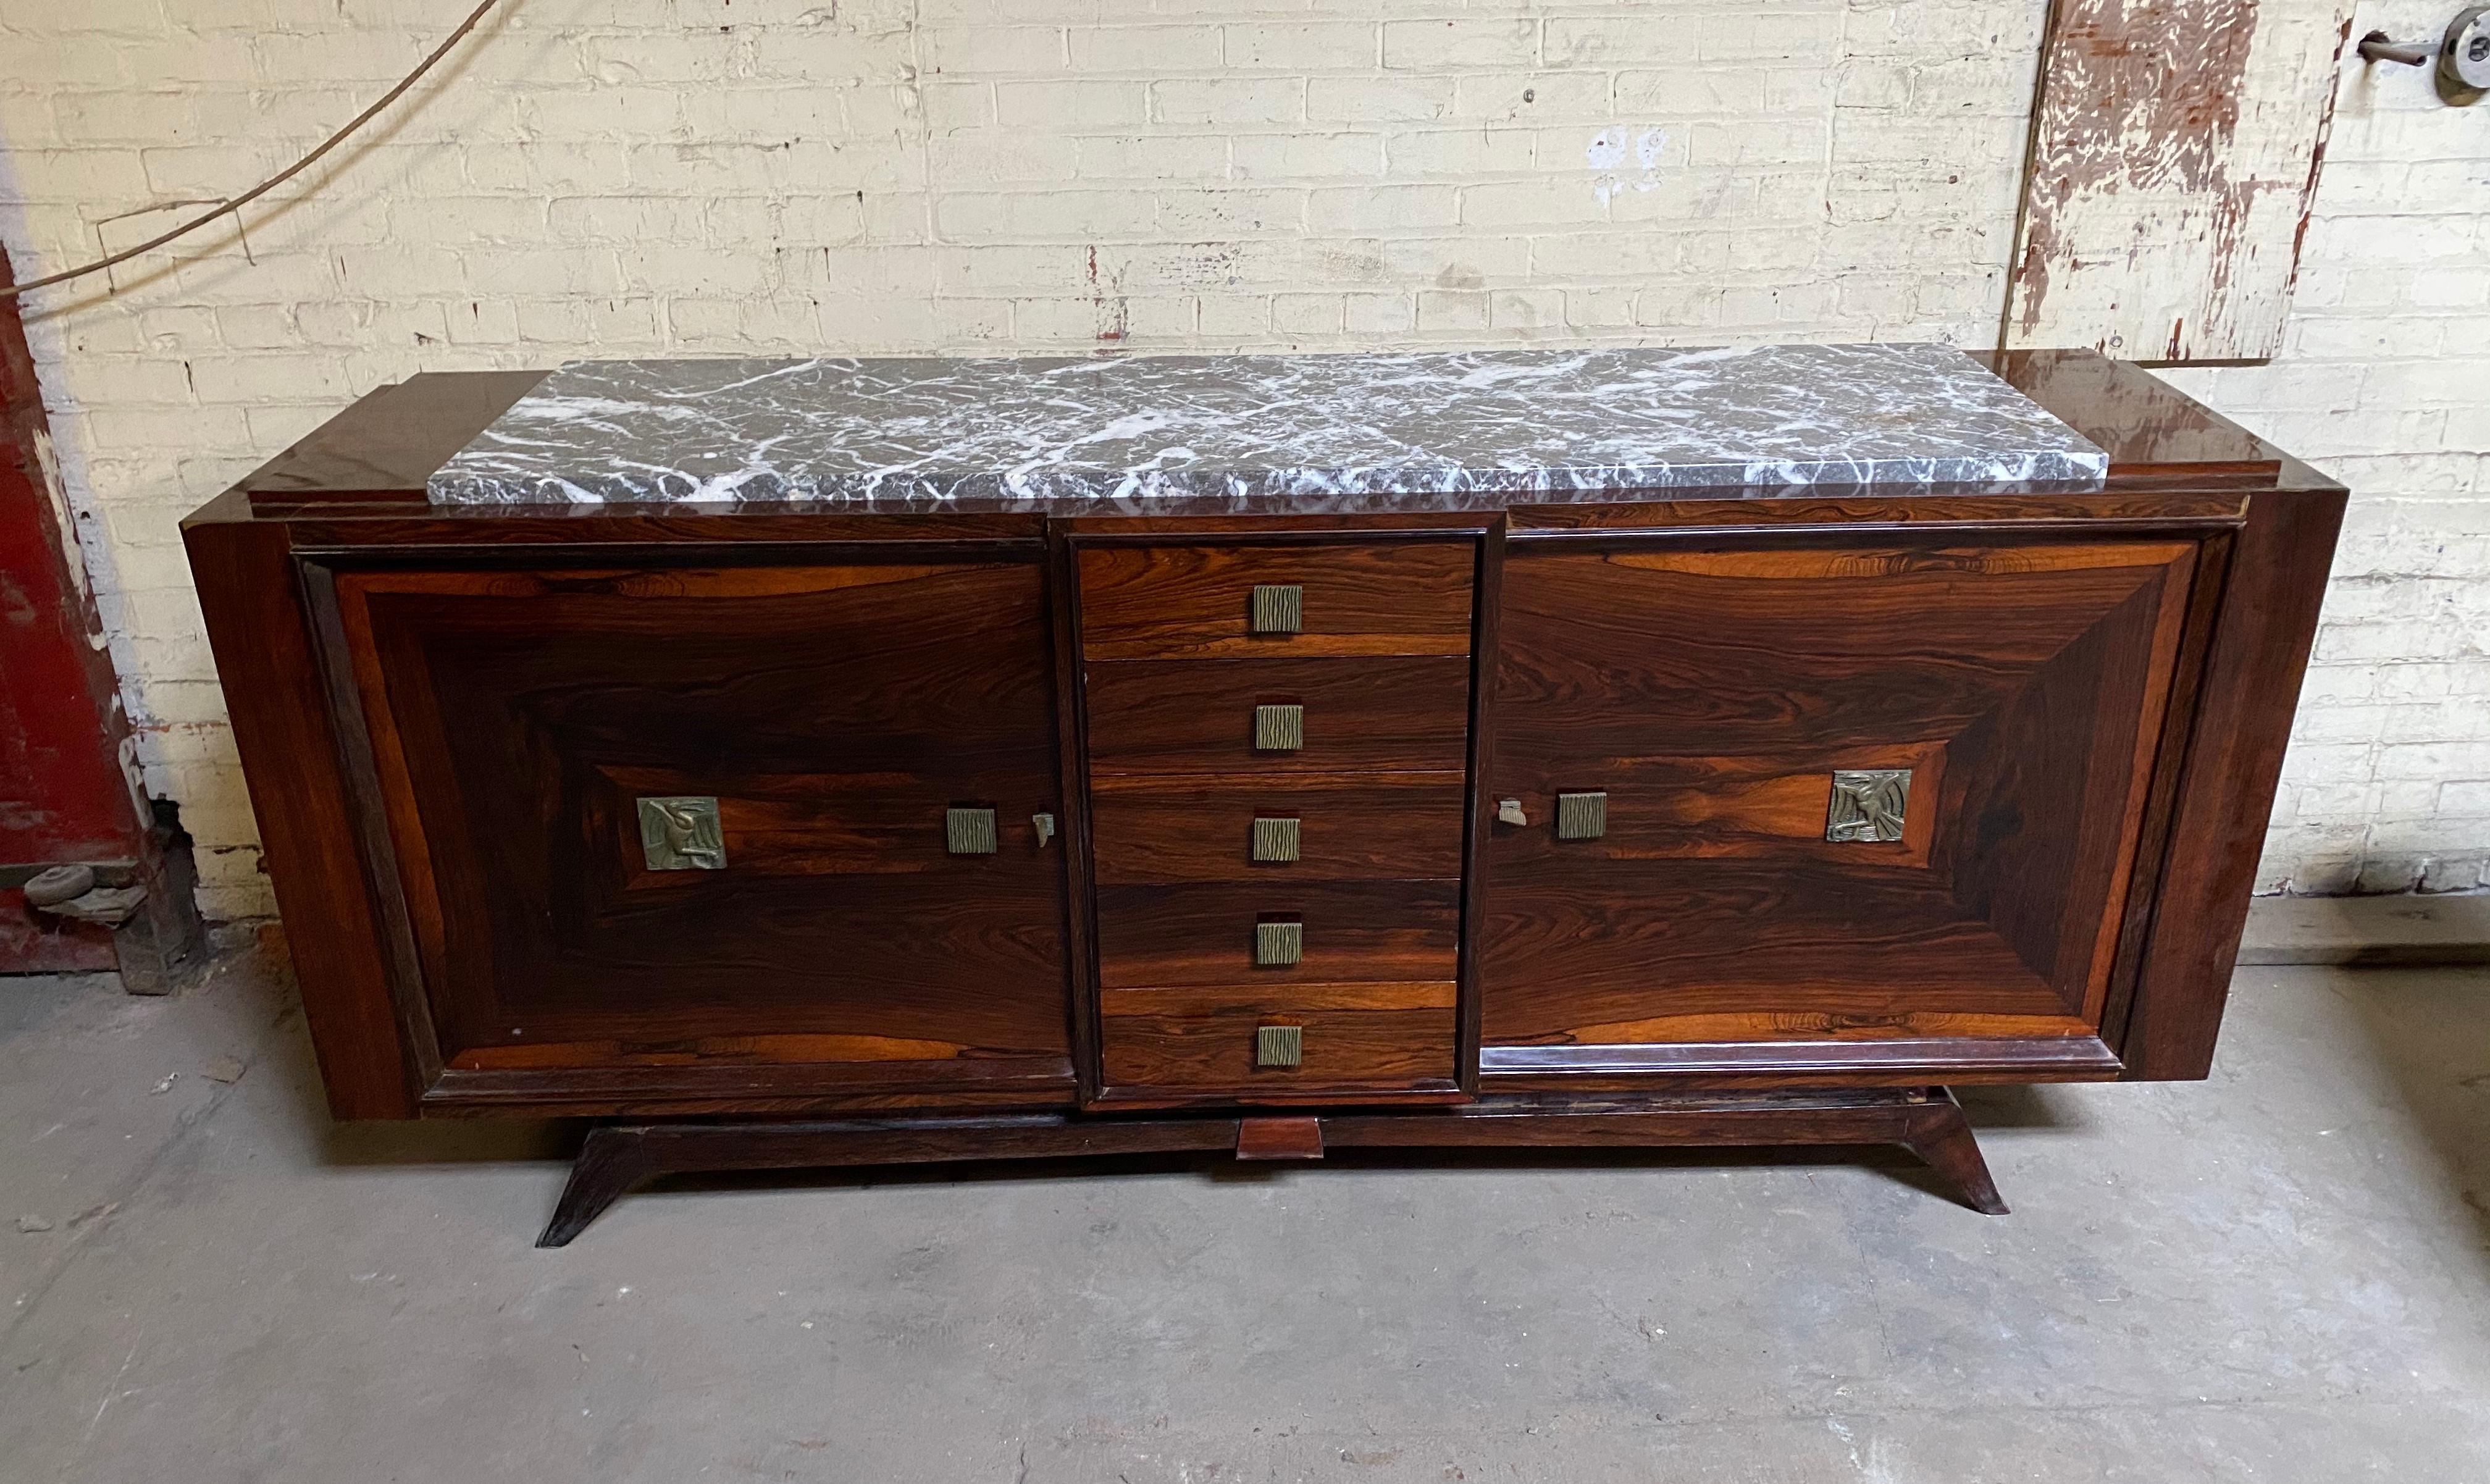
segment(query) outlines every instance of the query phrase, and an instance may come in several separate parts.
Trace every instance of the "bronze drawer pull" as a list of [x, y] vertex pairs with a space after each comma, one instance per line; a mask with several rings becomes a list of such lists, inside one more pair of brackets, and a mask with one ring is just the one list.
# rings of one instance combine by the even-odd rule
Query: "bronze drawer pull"
[[992, 855], [998, 851], [997, 811], [991, 808], [950, 808], [945, 811], [946, 849], [952, 855]]
[[651, 871], [694, 869], [724, 869], [726, 862], [717, 800], [712, 797], [644, 797], [637, 799], [637, 814], [646, 868]]
[[1255, 962], [1258, 967], [1285, 967], [1300, 964], [1303, 954], [1303, 925], [1297, 921], [1267, 921], [1256, 923]]
[[1256, 817], [1252, 827], [1252, 860], [1259, 862], [1293, 862], [1299, 859], [1300, 838], [1300, 822], [1296, 817], [1277, 818]]
[[1556, 833], [1559, 840], [1578, 840], [1601, 838], [1605, 835], [1607, 817], [1607, 795], [1603, 792], [1561, 793], [1556, 796]]
[[1249, 632], [1257, 634], [1297, 633], [1302, 631], [1302, 585], [1257, 585], [1252, 589]]
[[1256, 1040], [1256, 1066], [1260, 1067], [1298, 1067], [1302, 1061], [1302, 1027], [1293, 1025], [1267, 1025], [1258, 1027]]
[[1299, 751], [1304, 745], [1304, 706], [1295, 704], [1256, 706], [1254, 719], [1254, 745], [1257, 751]]
[[1911, 774], [1909, 770], [1857, 770], [1833, 772], [1825, 838], [1830, 842], [1890, 842], [1902, 840]]

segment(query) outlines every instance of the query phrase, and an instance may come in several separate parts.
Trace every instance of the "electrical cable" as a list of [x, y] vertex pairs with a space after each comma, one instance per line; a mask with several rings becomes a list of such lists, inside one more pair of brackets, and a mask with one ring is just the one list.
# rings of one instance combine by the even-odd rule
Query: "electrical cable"
[[99, 273], [166, 245], [240, 209], [304, 171], [374, 118], [420, 80], [503, 0], [483, 0], [416, 69], [363, 111], [285, 170], [206, 213], [146, 242], [81, 266], [41, 276], [23, 283], [0, 286], [0, 300]]

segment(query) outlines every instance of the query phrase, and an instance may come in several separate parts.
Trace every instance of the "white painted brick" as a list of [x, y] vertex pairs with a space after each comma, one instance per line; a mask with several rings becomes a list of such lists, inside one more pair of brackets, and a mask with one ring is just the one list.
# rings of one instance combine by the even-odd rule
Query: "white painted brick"
[[1346, 328], [1351, 335], [1395, 335], [1406, 334], [1415, 327], [1415, 307], [1413, 298], [1404, 294], [1352, 294], [1346, 297]]
[[1451, 115], [1466, 119], [1490, 119], [1544, 124], [1561, 119], [1604, 120], [1611, 115], [1614, 87], [1611, 75], [1602, 72], [1465, 72], [1455, 79], [1455, 96]]
[[1365, 21], [1271, 21], [1230, 25], [1224, 28], [1224, 61], [1228, 68], [1261, 71], [1310, 72], [1373, 69], [1378, 61], [1376, 27]]
[[1453, 186], [1382, 186], [1316, 190], [1306, 197], [1306, 223], [1313, 230], [1327, 233], [1400, 232], [1452, 226], [1462, 219], [1460, 194]]
[[1143, 123], [1148, 118], [1148, 84], [1136, 80], [1082, 79], [1039, 82], [1000, 82], [993, 85], [995, 119], [1005, 126], [1085, 130], [1107, 129]]
[[1307, 217], [1307, 194], [1301, 190], [1269, 189], [1197, 189], [1160, 193], [1157, 202], [1157, 227], [1162, 233], [1188, 238], [1212, 237], [1228, 238], [1281, 233], [1296, 234], [1302, 230]]
[[1435, 71], [1528, 66], [1538, 63], [1540, 23], [1529, 15], [1491, 19], [1434, 19], [1387, 22], [1382, 29], [1383, 62], [1386, 68]]
[[1428, 332], [1481, 332], [1490, 327], [1491, 317], [1490, 294], [1479, 292], [1422, 291], [1417, 297], [1418, 329]]
[[1520, 174], [1534, 169], [1539, 135], [1537, 131], [1521, 129], [1470, 129], [1395, 133], [1387, 139], [1385, 152], [1389, 172], [1397, 176], [1473, 176], [1483, 174]]
[[1287, 134], [1241, 134], [1233, 137], [1229, 148], [1236, 174], [1245, 179], [1334, 179], [1380, 175], [1385, 165], [1385, 139], [1378, 133], [1312, 131]]
[[1341, 331], [1344, 315], [1343, 296], [1335, 294], [1280, 294], [1272, 297], [1269, 327], [1281, 335], [1332, 335]]
[[1071, 66], [1085, 72], [1126, 72], [1154, 76], [1218, 68], [1222, 57], [1222, 33], [1219, 27], [1206, 25], [1078, 27], [1069, 36]]
[[1451, 79], [1431, 77], [1344, 78], [1315, 76], [1305, 81], [1305, 118], [1317, 124], [1384, 124], [1416, 122], [1442, 118], [1452, 114], [1455, 89]]
[[1294, 122], [1306, 116], [1307, 82], [1295, 77], [1229, 77], [1158, 82], [1150, 85], [1150, 116], [1157, 123], [1182, 125], [1269, 125]]
[[[1083, 177], [1161, 180], [1171, 177], [1214, 180], [1226, 174], [1230, 145], [1224, 137], [1212, 135], [1121, 135], [1079, 138], [1073, 142], [1074, 174]], [[1052, 147], [1060, 150], [1059, 139]]]
[[947, 27], [927, 32], [922, 39], [924, 66], [940, 74], [983, 73], [1013, 75], [1063, 71], [1068, 61], [1066, 35], [1061, 27], [998, 25], [989, 23]]

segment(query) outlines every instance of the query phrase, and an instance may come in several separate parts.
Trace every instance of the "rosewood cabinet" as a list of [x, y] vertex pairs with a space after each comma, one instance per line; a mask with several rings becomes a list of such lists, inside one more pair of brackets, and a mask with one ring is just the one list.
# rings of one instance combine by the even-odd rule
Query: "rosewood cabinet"
[[1201, 1148], [1297, 1158], [1339, 1145], [1901, 1142], [1999, 1210], [1944, 1084], [2204, 1076], [2342, 504], [2341, 489], [2133, 368], [2079, 353], [2019, 353], [1996, 369], [2110, 455], [2103, 487], [1614, 491], [1558, 501], [1490, 495], [1369, 513], [1317, 497], [1131, 512], [1003, 498], [898, 509], [430, 506], [423, 481], [542, 374], [424, 376], [370, 396], [189, 520], [186, 532], [333, 1109], [344, 1119], [489, 1113], [606, 1117], [549, 1240], [562, 1240], [632, 1179], [660, 1169]]

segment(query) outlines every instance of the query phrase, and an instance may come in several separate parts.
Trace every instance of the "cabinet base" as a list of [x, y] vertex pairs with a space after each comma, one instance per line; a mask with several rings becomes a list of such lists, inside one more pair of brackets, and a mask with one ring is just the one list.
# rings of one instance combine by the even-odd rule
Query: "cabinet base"
[[1495, 1094], [1448, 1109], [1385, 1113], [1347, 1112], [1302, 1116], [1106, 1118], [1053, 1113], [821, 1121], [615, 1122], [592, 1128], [538, 1247], [565, 1246], [615, 1201], [644, 1179], [678, 1173], [856, 1166], [1015, 1158], [1226, 1150], [1242, 1159], [1314, 1159], [1327, 1148], [1597, 1148], [1900, 1145], [1921, 1157], [1955, 1186], [1966, 1206], [1990, 1215], [2007, 1213], [1969, 1125], [1948, 1089], [1614, 1096]]

